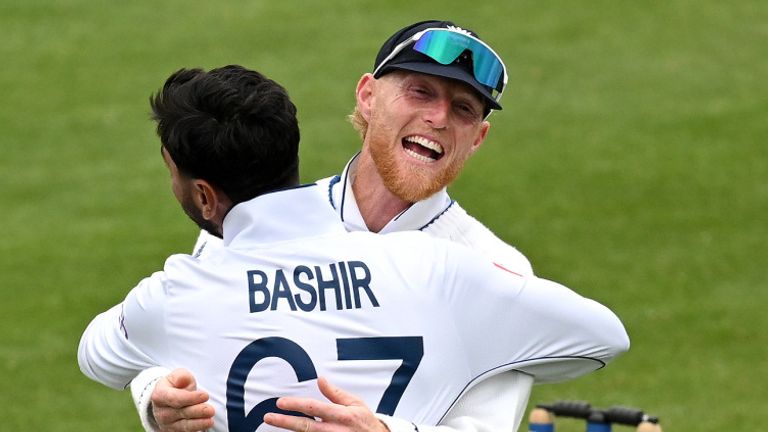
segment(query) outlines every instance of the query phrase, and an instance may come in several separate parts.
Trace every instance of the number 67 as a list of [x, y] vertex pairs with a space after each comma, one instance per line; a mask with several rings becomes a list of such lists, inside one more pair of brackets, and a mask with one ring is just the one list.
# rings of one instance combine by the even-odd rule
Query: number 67
[[[268, 337], [254, 341], [243, 349], [234, 360], [228, 375], [226, 396], [227, 417], [230, 431], [255, 431], [263, 422], [264, 415], [268, 412], [276, 412], [297, 415], [303, 414], [281, 410], [276, 405], [277, 397], [262, 401], [246, 414], [244, 398], [244, 387], [248, 374], [258, 362], [266, 358], [275, 357], [285, 360], [295, 371], [298, 382], [316, 379], [317, 375], [314, 364], [304, 349], [291, 340], [279, 337]], [[377, 407], [376, 412], [389, 415], [393, 414], [406, 388], [416, 371], [424, 354], [422, 337], [372, 337], [364, 338], [336, 339], [339, 360], [402, 360], [402, 364], [396, 370]]]

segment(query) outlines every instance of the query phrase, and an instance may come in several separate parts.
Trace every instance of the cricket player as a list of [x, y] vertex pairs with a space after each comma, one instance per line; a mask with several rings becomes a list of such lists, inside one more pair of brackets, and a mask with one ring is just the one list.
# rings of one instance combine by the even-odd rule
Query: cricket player
[[[322, 189], [327, 189], [329, 201], [349, 231], [395, 232], [405, 230], [419, 230], [466, 245], [519, 274], [533, 275], [532, 267], [524, 255], [498, 238], [449, 197], [445, 188], [459, 173], [464, 162], [484, 141], [490, 125], [486, 119], [492, 110], [501, 109], [500, 99], [507, 82], [506, 70], [499, 56], [474, 33], [447, 21], [424, 21], [407, 26], [390, 37], [379, 50], [372, 72], [362, 75], [357, 88], [357, 103], [351, 119], [363, 140], [362, 151], [349, 162], [341, 175], [317, 181]], [[466, 392], [439, 426], [419, 425], [421, 432], [495, 432], [499, 430], [516, 430], [522, 419], [533, 381], [531, 376], [514, 370], [487, 379]], [[155, 367], [141, 374], [132, 384], [132, 392], [146, 430], [187, 430], [205, 425], [213, 410], [201, 403], [206, 396], [202, 391], [182, 391], [189, 384], [194, 388], [193, 377], [174, 375], [174, 384], [159, 378], [171, 371]], [[220, 240], [203, 231], [194, 250], [202, 257], [221, 244]], [[377, 413], [377, 417], [393, 432], [413, 430], [411, 422]], [[158, 415], [159, 428], [152, 421], [152, 414]], [[363, 430], [350, 425], [348, 432]], [[363, 426], [372, 422], [369, 418], [360, 422]]]
[[[555, 283], [516, 274], [455, 244], [431, 240], [425, 233], [396, 233], [382, 236], [347, 232], [318, 184], [278, 191], [298, 184], [295, 109], [280, 86], [256, 73], [235, 66], [208, 72], [183, 70], [173, 75], [153, 101], [164, 158], [171, 173], [173, 191], [185, 211], [202, 228], [223, 238], [223, 246], [203, 260], [184, 255], [169, 257], [163, 270], [142, 281], [120, 304], [95, 318], [85, 331], [77, 354], [83, 373], [111, 387], [124, 388], [139, 371], [151, 366], [188, 367], [209, 392], [216, 411], [216, 430], [275, 430], [263, 423], [265, 413], [278, 412], [275, 396], [313, 396], [315, 378], [323, 374], [355, 393], [381, 413], [401, 415], [416, 422], [436, 424], [464, 391], [486, 376], [514, 368], [544, 381], [572, 378], [600, 367], [629, 347], [625, 330], [616, 316], [606, 308]], [[303, 419], [304, 431], [317, 427], [317, 420]]]

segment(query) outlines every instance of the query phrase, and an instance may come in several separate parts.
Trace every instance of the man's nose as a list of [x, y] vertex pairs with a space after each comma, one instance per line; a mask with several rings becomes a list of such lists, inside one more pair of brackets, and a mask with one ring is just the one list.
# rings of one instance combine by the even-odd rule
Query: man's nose
[[450, 116], [450, 101], [440, 98], [433, 101], [425, 108], [423, 116], [425, 122], [433, 128], [438, 130], [447, 128]]

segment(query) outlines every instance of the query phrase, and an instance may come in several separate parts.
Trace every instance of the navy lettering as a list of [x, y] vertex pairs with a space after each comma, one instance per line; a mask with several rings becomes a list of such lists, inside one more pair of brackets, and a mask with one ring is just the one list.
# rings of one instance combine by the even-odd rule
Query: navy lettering
[[291, 291], [282, 269], [276, 270], [275, 279], [275, 285], [270, 310], [277, 310], [277, 303], [280, 298], [283, 298], [287, 300], [292, 311], [296, 311], [297, 309], [292, 296]]
[[340, 288], [337, 269], [335, 264], [330, 264], [329, 268], [332, 275], [331, 279], [327, 280], [323, 279], [322, 271], [319, 266], [314, 266], [317, 279], [317, 290], [319, 294], [320, 310], [326, 310], [325, 291], [329, 289], [333, 291], [336, 302], [336, 310], [341, 310], [342, 306]]
[[[347, 261], [328, 264], [324, 266], [297, 265], [287, 276], [289, 269], [251, 270], [247, 271], [247, 277], [250, 313], [269, 311], [284, 310], [309, 312], [314, 311], [357, 309], [370, 306], [379, 308], [379, 303], [371, 287], [372, 276], [369, 268], [363, 261]], [[335, 301], [330, 300], [331, 295]]]
[[293, 281], [297, 288], [309, 294], [309, 301], [305, 303], [302, 299], [302, 297], [299, 293], [294, 295], [295, 300], [301, 310], [307, 312], [311, 311], [317, 306], [317, 294], [314, 287], [308, 283], [304, 282], [300, 279], [300, 275], [306, 275], [306, 278], [310, 281], [314, 279], [314, 276], [310, 268], [302, 265], [295, 268], [293, 275]]
[[339, 270], [341, 274], [341, 279], [343, 283], [344, 295], [345, 305], [345, 309], [351, 309], [351, 297], [350, 286], [347, 275], [347, 269], [344, 262], [338, 262]]
[[[270, 292], [267, 286], [268, 279], [265, 273], [259, 270], [252, 270], [247, 272], [249, 287], [249, 293], [250, 313], [265, 311], [270, 303]], [[258, 292], [262, 297], [262, 302], [257, 302], [256, 298]], [[259, 281], [255, 280], [258, 276]]]
[[[369, 269], [365, 263], [360, 261], [350, 261], [348, 264], [352, 281], [352, 285], [354, 292], [355, 304], [355, 308], [361, 308], [360, 291], [363, 290], [367, 295], [369, 302], [375, 307], [379, 307], [379, 304], [370, 287], [371, 278], [371, 274]], [[358, 274], [357, 269], [360, 269], [362, 275]]]

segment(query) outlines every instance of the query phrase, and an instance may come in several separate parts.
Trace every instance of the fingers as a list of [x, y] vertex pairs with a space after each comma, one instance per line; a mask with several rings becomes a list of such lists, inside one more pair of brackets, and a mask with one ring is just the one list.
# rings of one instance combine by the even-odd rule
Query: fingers
[[215, 411], [212, 405], [200, 403], [195, 405], [182, 407], [178, 408], [174, 407], [153, 405], [153, 415], [161, 431], [199, 431], [213, 427], [213, 418]]
[[179, 408], [173, 407], [153, 405], [152, 410], [156, 421], [160, 424], [170, 424], [180, 420], [192, 420], [214, 418], [215, 410], [211, 404], [198, 404]]
[[355, 396], [330, 383], [325, 377], [318, 377], [318, 387], [323, 395], [329, 400], [334, 403], [347, 406], [365, 406], [364, 402]]
[[151, 397], [152, 405], [152, 413], [161, 431], [168, 432], [177, 432], [200, 431], [213, 427], [213, 417], [215, 413], [213, 406], [206, 403], [210, 397], [206, 391], [196, 390], [196, 383], [193, 375], [188, 371], [181, 369], [177, 369], [167, 376], [160, 379], [157, 383]]
[[318, 387], [325, 397], [329, 399], [330, 403], [309, 398], [289, 397], [278, 398], [277, 407], [282, 410], [301, 413], [317, 420], [308, 419], [304, 417], [287, 414], [270, 413], [264, 416], [265, 423], [281, 428], [297, 432], [326, 432], [352, 431], [357, 432], [369, 432], [388, 431], [387, 427], [380, 421], [361, 399], [329, 383], [326, 379], [321, 377], [318, 381]]
[[309, 399], [285, 397], [278, 399], [278, 408], [289, 409], [313, 416], [316, 420], [300, 416], [275, 413], [267, 413], [264, 417], [264, 422], [272, 426], [296, 432], [388, 432], [388, 428], [366, 406], [346, 406], [335, 404], [329, 404]]
[[152, 406], [161, 407], [181, 408], [201, 404], [209, 400], [209, 396], [207, 392], [200, 390], [190, 390], [186, 388], [178, 388], [166, 377], [159, 380], [151, 396]]
[[264, 417], [264, 422], [272, 426], [296, 432], [323, 432], [327, 430], [327, 425], [323, 424], [323, 422], [318, 422], [308, 418], [304, 417], [286, 415], [275, 413], [267, 413]]
[[158, 423], [159, 430], [162, 432], [193, 432], [204, 431], [212, 428], [214, 423], [212, 418], [210, 419], [181, 420], [170, 424], [162, 424]]
[[189, 371], [185, 369], [181, 368], [177, 368], [165, 377], [170, 383], [174, 387], [179, 389], [196, 390], [196, 381], [194, 375]]
[[323, 395], [331, 402], [329, 403], [310, 398], [290, 397], [279, 398], [276, 405], [283, 410], [298, 412], [315, 418], [319, 418], [326, 422], [331, 421], [346, 421], [352, 413], [357, 413], [357, 410], [350, 410], [350, 408], [360, 408], [360, 412], [365, 412], [370, 411], [362, 400], [355, 396], [331, 384], [328, 380], [323, 377], [318, 377], [318, 386]]
[[283, 397], [278, 399], [277, 403], [277, 407], [283, 410], [288, 411], [298, 412], [311, 417], [321, 418], [325, 421], [332, 421], [338, 417], [338, 405], [331, 404], [309, 398], [289, 397]]

